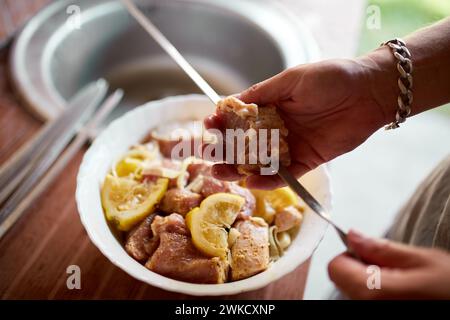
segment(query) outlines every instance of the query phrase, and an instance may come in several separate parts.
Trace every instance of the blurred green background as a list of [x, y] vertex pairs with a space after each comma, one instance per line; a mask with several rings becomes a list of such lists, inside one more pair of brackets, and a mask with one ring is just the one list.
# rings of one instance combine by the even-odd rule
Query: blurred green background
[[[359, 50], [358, 54], [362, 54], [372, 50], [379, 46], [383, 41], [397, 37], [402, 37], [418, 29], [429, 25], [450, 15], [450, 0], [368, 0], [368, 6], [375, 5], [380, 8], [380, 13], [381, 23], [379, 29], [368, 29], [365, 24], [363, 28]], [[450, 104], [435, 110], [442, 114], [450, 117]]]

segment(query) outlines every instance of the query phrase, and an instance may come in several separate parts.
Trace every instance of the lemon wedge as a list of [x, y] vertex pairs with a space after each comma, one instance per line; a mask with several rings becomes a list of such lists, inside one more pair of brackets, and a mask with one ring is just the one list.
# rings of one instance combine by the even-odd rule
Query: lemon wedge
[[141, 170], [142, 166], [142, 160], [140, 160], [135, 158], [127, 157], [120, 161], [116, 164], [115, 171], [118, 177], [125, 177], [130, 175], [131, 174], [137, 173]]
[[300, 206], [300, 200], [298, 196], [288, 187], [284, 187], [273, 190], [268, 191], [262, 190], [251, 190], [256, 200], [256, 206], [255, 215], [263, 218], [267, 223], [272, 224], [276, 212], [280, 211], [290, 206], [293, 206], [297, 208]]
[[199, 207], [192, 210], [186, 215], [186, 222], [191, 233], [193, 244], [203, 253], [211, 257], [215, 257], [226, 258], [229, 250], [228, 243], [228, 233], [226, 229], [229, 229], [235, 220], [239, 212], [245, 201], [241, 196], [225, 193], [216, 193], [203, 200]]
[[135, 177], [139, 178], [143, 169], [145, 162], [151, 161], [155, 159], [157, 155], [155, 149], [151, 150], [143, 145], [138, 145], [130, 149], [126, 154], [113, 168], [113, 174], [119, 177], [123, 177], [130, 176], [132, 173]]
[[107, 219], [115, 224], [119, 230], [128, 231], [147, 216], [154, 211], [156, 204], [160, 201], [167, 189], [168, 185], [168, 179], [159, 179], [155, 182], [141, 182], [128, 178], [118, 177], [108, 174], [101, 189], [101, 197], [102, 203]]

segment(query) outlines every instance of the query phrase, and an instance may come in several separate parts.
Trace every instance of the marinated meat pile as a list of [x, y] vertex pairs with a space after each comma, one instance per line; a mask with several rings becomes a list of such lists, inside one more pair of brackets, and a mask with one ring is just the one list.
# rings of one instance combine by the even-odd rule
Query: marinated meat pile
[[187, 168], [188, 177], [187, 184], [184, 188], [172, 187], [166, 192], [159, 206], [160, 210], [166, 213], [178, 213], [184, 215], [194, 208], [199, 206], [200, 202], [205, 198], [213, 194], [222, 192], [235, 194], [243, 197], [246, 201], [238, 217], [240, 219], [250, 216], [255, 208], [256, 202], [254, 197], [250, 190], [240, 186], [238, 183], [219, 180], [213, 177], [211, 172], [212, 164], [204, 162], [191, 163]]
[[[153, 136], [153, 141], [145, 145], [134, 146], [121, 161], [114, 165], [102, 188], [102, 201], [107, 219], [108, 214], [121, 222], [122, 231], [126, 232], [125, 249], [130, 256], [152, 271], [170, 278], [193, 283], [215, 284], [244, 279], [266, 270], [273, 259], [272, 250], [282, 242], [276, 240], [277, 233], [283, 233], [283, 239], [291, 240], [287, 232], [301, 223], [302, 216], [297, 207], [281, 206], [273, 220], [263, 220], [264, 215], [261, 210], [275, 211], [268, 202], [262, 207], [258, 204], [262, 203], [260, 193], [246, 188], [239, 182], [229, 182], [216, 179], [212, 174], [212, 163], [192, 157], [179, 161], [165, 157], [161, 150], [169, 150], [173, 145], [172, 141], [160, 135], [157, 141]], [[283, 165], [289, 165], [289, 154], [285, 139], [288, 133], [274, 107], [259, 108], [255, 105], [249, 105], [231, 97], [220, 102], [218, 110], [227, 121], [227, 125], [244, 129], [277, 128], [281, 130], [281, 138], [280, 151]], [[213, 249], [220, 244], [223, 251], [209, 251], [199, 239], [203, 232], [207, 243], [214, 240], [212, 245]], [[260, 168], [259, 165], [243, 165], [238, 168], [243, 173], [249, 173]], [[231, 209], [223, 209], [231, 203], [239, 203]], [[215, 238], [212, 232], [218, 229], [220, 234]]]
[[[235, 97], [231, 96], [221, 100], [218, 104], [216, 114], [221, 120], [225, 128], [236, 129], [241, 129], [245, 131], [253, 129], [258, 133], [260, 129], [267, 129], [267, 154], [277, 159], [282, 166], [290, 166], [291, 160], [287, 140], [288, 131], [285, 126], [283, 121], [279, 115], [276, 106], [272, 105], [268, 105], [263, 107], [259, 107], [255, 104], [246, 104]], [[259, 174], [262, 164], [257, 156], [258, 150], [250, 150], [248, 140], [246, 140], [245, 151], [245, 164], [239, 164], [237, 167], [239, 173], [247, 175]], [[270, 142], [271, 140], [271, 129], [279, 129], [279, 145], [278, 149], [272, 150]], [[251, 154], [258, 160], [258, 164], [250, 164]]]
[[[142, 263], [149, 269], [162, 275], [175, 279], [188, 282], [210, 284], [226, 282], [229, 278], [230, 265], [235, 265], [234, 271], [241, 279], [252, 275], [267, 268], [269, 260], [264, 258], [268, 255], [268, 241], [266, 247], [261, 246], [260, 251], [266, 250], [261, 259], [254, 259], [243, 262], [239, 255], [235, 253], [236, 263], [232, 257], [231, 261], [223, 260], [218, 257], [208, 257], [195, 248], [192, 242], [189, 230], [186, 226], [184, 216], [193, 209], [199, 206], [203, 199], [213, 194], [222, 192], [235, 194], [245, 198], [245, 203], [236, 219], [236, 225], [239, 226], [239, 221], [246, 221], [251, 217], [256, 204], [255, 198], [251, 192], [237, 183], [218, 180], [213, 177], [211, 172], [212, 164], [198, 160], [186, 166], [186, 180], [183, 188], [179, 188], [174, 179], [170, 179], [169, 187], [159, 204], [157, 213], [148, 217], [128, 233], [125, 249], [133, 258]], [[162, 172], [148, 169], [144, 179], [156, 179]], [[236, 240], [235, 251], [243, 250], [242, 240]], [[242, 234], [248, 241], [249, 233], [253, 230], [246, 230]], [[175, 169], [176, 165], [169, 165], [165, 159], [164, 167]], [[255, 228], [254, 232], [260, 237], [261, 231]], [[266, 224], [266, 239], [269, 233]], [[254, 244], [256, 248], [259, 244]], [[253, 261], [256, 265], [252, 266]]]

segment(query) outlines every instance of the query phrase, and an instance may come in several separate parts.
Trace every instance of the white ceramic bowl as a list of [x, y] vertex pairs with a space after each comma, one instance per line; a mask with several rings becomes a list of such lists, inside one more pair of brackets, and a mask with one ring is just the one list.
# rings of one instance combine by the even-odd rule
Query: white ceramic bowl
[[[169, 98], [149, 103], [133, 110], [111, 123], [98, 137], [86, 153], [79, 170], [77, 181], [76, 199], [81, 220], [91, 240], [110, 261], [135, 278], [154, 286], [171, 291], [193, 295], [229, 295], [257, 289], [263, 287], [289, 273], [309, 258], [323, 237], [327, 224], [309, 210], [306, 211], [303, 224], [298, 234], [283, 257], [274, 263], [268, 270], [247, 279], [235, 282], [213, 285], [195, 284], [178, 281], [162, 276], [147, 269], [128, 255], [122, 246], [113, 235], [108, 226], [103, 213], [100, 196], [100, 186], [112, 163], [127, 151], [130, 146], [140, 141], [152, 128], [168, 122], [183, 120], [201, 119], [215, 111], [214, 107], [208, 99], [200, 95], [189, 95]], [[301, 181], [324, 206], [331, 208], [331, 195], [329, 175], [324, 165], [302, 177]]]

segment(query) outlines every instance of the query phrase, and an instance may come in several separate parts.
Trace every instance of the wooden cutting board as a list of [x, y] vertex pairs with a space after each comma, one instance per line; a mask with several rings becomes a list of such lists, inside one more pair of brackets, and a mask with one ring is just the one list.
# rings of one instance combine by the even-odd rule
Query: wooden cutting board
[[[188, 299], [193, 297], [169, 292], [154, 287], [136, 280], [108, 261], [90, 241], [80, 222], [74, 197], [76, 186], [76, 177], [84, 150], [77, 154], [62, 173], [44, 194], [21, 218], [0, 241], [0, 299]], [[14, 95], [7, 75], [8, 53], [3, 51], [0, 55], [0, 163], [4, 162], [8, 157], [39, 130], [42, 124], [29, 115]], [[309, 261], [290, 274], [263, 289], [230, 297], [220, 297], [226, 299], [302, 299], [309, 265]], [[2, 11], [0, 18], [0, 39], [13, 32], [13, 27], [21, 26], [21, 23], [48, 0], [0, 0]], [[66, 269], [71, 265], [78, 265], [81, 270], [81, 289], [68, 290], [66, 283], [68, 276]], [[5, 20], [5, 7], [13, 14]]]

